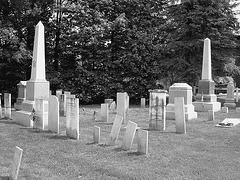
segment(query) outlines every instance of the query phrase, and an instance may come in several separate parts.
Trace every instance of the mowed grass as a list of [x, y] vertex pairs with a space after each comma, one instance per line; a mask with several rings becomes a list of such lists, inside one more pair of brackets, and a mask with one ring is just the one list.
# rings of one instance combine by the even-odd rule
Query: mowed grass
[[[50, 132], [23, 127], [14, 123], [15, 113], [13, 110], [12, 115], [13, 120], [8, 120], [4, 119], [0, 120], [0, 177], [7, 176], [10, 174], [10, 168], [14, 154], [14, 147], [18, 146], [23, 149], [23, 155], [19, 175], [19, 179], [49, 179], [53, 180], [66, 179], [145, 179], [191, 180], [198, 179], [204, 180], [209, 179], [221, 179], [223, 180], [240, 178], [240, 125], [230, 128], [220, 128], [214, 126], [219, 122], [228, 117], [240, 118], [240, 114], [236, 114], [235, 110], [230, 110], [228, 114], [216, 112], [214, 121], [208, 121], [208, 114], [202, 112], [198, 113], [198, 118], [187, 122], [187, 134], [175, 134], [175, 122], [168, 119], [165, 132], [149, 131], [149, 156], [136, 154], [136, 137], [131, 151], [122, 151], [120, 147], [125, 130], [123, 124], [116, 146], [106, 146], [93, 144], [92, 126], [96, 125], [101, 127], [101, 144], [106, 143], [111, 130], [112, 124], [92, 122], [92, 116], [94, 111], [100, 112], [100, 105], [92, 105], [92, 106], [81, 106], [80, 111], [80, 141], [67, 138], [65, 130], [66, 118], [60, 116], [60, 136]], [[148, 129], [148, 108], [143, 109], [136, 106], [131, 106], [127, 118], [145, 129]], [[109, 120], [113, 121], [115, 114], [111, 112]], [[85, 115], [82, 109], [84, 107]]]

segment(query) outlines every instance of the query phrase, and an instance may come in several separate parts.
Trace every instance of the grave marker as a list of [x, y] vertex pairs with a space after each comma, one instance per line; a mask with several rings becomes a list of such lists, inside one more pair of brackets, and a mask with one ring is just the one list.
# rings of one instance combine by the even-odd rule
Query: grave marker
[[127, 99], [127, 94], [126, 92], [122, 93], [118, 92], [117, 95], [117, 115], [122, 116], [123, 118], [123, 123], [127, 122], [126, 121], [126, 117], [127, 105], [127, 101], [126, 103]]
[[145, 108], [145, 104], [146, 100], [145, 98], [141, 98], [141, 108]]
[[116, 109], [116, 105], [115, 101], [113, 101], [110, 106], [109, 110], [112, 111], [114, 111]]
[[137, 152], [144, 154], [146, 154], [147, 156], [148, 152], [148, 131], [140, 129], [138, 129], [137, 134]]
[[46, 101], [42, 99], [35, 99], [35, 106], [34, 108], [36, 112], [35, 112], [37, 119], [35, 123], [36, 123], [36, 127], [41, 129], [44, 130], [48, 129], [48, 101]]
[[175, 110], [175, 115], [176, 129], [176, 133], [181, 133], [186, 134], [186, 128], [185, 115], [184, 98], [185, 97], [176, 97], [174, 98]]
[[108, 145], [115, 145], [115, 143], [118, 138], [118, 137], [121, 127], [123, 119], [124, 118], [118, 115], [116, 115], [115, 120], [114, 120], [110, 135], [110, 137], [108, 141]]
[[237, 107], [236, 106], [234, 95], [234, 88], [235, 90], [234, 84], [233, 82], [229, 82], [227, 88], [227, 96], [225, 100], [224, 107], [233, 108]]
[[77, 98], [67, 98], [67, 103], [66, 120], [66, 135], [71, 138], [79, 140], [79, 99]]
[[48, 112], [48, 130], [56, 133], [59, 134], [59, 102], [57, 97], [52, 95], [49, 97]]
[[104, 103], [107, 103], [110, 109], [110, 106], [113, 101], [113, 99], [106, 99], [105, 98]]
[[14, 108], [17, 110], [21, 110], [21, 106], [22, 102], [26, 99], [26, 82], [28, 81], [21, 81], [17, 84], [18, 88], [18, 96], [17, 101], [18, 102], [14, 103]]
[[214, 119], [214, 111], [212, 110], [208, 110], [208, 119], [209, 121], [213, 121]]
[[4, 108], [5, 118], [11, 118], [11, 94], [9, 93], [4, 93]]
[[3, 118], [2, 111], [1, 100], [2, 100], [1, 96], [2, 94], [0, 92], [0, 119]]
[[194, 106], [194, 110], [197, 112], [206, 112], [209, 110], [214, 110], [214, 112], [220, 111], [221, 107], [221, 103], [219, 102], [217, 102], [217, 97], [214, 93], [215, 84], [213, 80], [212, 79], [212, 74], [211, 55], [211, 45], [209, 37], [204, 40], [203, 56], [202, 73], [202, 78], [199, 82], [198, 89], [198, 93], [196, 96], [196, 101], [192, 103]]
[[100, 127], [96, 126], [94, 126], [93, 131], [93, 142], [96, 143], [100, 143]]
[[60, 97], [62, 94], [62, 89], [58, 89], [57, 91], [56, 89], [56, 96], [60, 102]]
[[163, 131], [165, 130], [166, 120], [166, 91], [164, 90], [160, 90], [156, 89], [154, 90], [149, 90], [150, 94], [149, 109], [149, 129], [152, 130], [156, 130]]
[[130, 150], [132, 146], [133, 140], [136, 132], [137, 126], [137, 124], [131, 121], [128, 121], [128, 122], [125, 133], [123, 138], [122, 149], [125, 150]]
[[238, 88], [236, 88], [236, 102], [238, 102]]
[[228, 107], [222, 107], [221, 110], [223, 113], [228, 113]]
[[15, 149], [14, 159], [12, 164], [10, 178], [12, 180], [17, 180], [20, 167], [22, 155], [23, 150], [20, 148], [16, 146]]
[[108, 113], [109, 109], [109, 105], [107, 104], [101, 104], [101, 121], [106, 122], [108, 122], [109, 116], [108, 118], [109, 115], [109, 111]]
[[59, 110], [60, 116], [64, 116], [65, 118], [66, 114], [66, 107], [67, 95], [65, 94], [61, 94], [60, 97], [60, 102], [59, 100], [60, 105], [59, 106]]

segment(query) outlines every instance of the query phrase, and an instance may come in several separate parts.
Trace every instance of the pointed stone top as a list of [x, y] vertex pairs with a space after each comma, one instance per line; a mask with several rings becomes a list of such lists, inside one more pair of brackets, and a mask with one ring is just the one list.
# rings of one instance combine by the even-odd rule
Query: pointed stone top
[[207, 37], [204, 41], [203, 56], [202, 72], [202, 79], [205, 80], [212, 80], [212, 75], [211, 60], [211, 45], [209, 37], [208, 39]]
[[43, 26], [42, 22], [40, 20], [37, 25], [38, 26]]

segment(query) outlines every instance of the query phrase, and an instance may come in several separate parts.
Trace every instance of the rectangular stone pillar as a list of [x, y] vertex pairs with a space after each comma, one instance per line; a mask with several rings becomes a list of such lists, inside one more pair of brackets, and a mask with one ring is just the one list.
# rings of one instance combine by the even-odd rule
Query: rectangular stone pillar
[[48, 101], [46, 101], [42, 99], [35, 99], [35, 103], [34, 108], [36, 112], [36, 116], [37, 118], [35, 124], [36, 122], [36, 127], [43, 130], [47, 130], [48, 128]]
[[155, 89], [157, 90], [149, 90], [150, 94], [149, 103], [149, 129], [152, 130], [156, 130], [163, 131], [165, 130], [166, 118], [166, 92], [165, 90], [161, 90]]
[[59, 110], [60, 116], [62, 116], [66, 117], [66, 107], [67, 95], [66, 94], [62, 94], [61, 96], [60, 94], [59, 106]]
[[147, 155], [148, 153], [148, 131], [140, 129], [138, 129], [137, 134], [137, 152], [139, 152], [139, 153]]
[[4, 93], [4, 108], [5, 118], [9, 118], [10, 120], [11, 116], [11, 94], [9, 93]]
[[109, 114], [109, 105], [107, 104], [101, 104], [101, 121], [106, 122], [108, 122], [109, 116], [108, 118]]
[[48, 108], [48, 130], [53, 132], [59, 134], [59, 102], [57, 97], [52, 95], [49, 97]]
[[93, 142], [96, 143], [100, 143], [100, 127], [96, 126], [94, 126], [93, 131]]
[[145, 104], [146, 100], [145, 98], [141, 98], [141, 108], [145, 108]]
[[185, 134], [186, 132], [185, 114], [184, 101], [184, 97], [176, 97], [174, 98], [175, 110], [175, 115], [176, 129], [176, 133], [181, 133]]
[[117, 115], [122, 116], [123, 118], [123, 123], [127, 122], [126, 121], [126, 116], [127, 104], [126, 100], [127, 102], [127, 93], [125, 92], [123, 93], [117, 93]]
[[71, 138], [78, 140], [79, 140], [79, 99], [77, 98], [67, 98], [67, 103], [66, 120], [66, 135]]

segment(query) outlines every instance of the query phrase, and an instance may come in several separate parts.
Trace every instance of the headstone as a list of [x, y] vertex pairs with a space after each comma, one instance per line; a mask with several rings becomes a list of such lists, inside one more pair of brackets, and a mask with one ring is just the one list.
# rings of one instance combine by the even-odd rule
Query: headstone
[[9, 93], [4, 93], [4, 108], [5, 118], [11, 118], [11, 94]]
[[126, 119], [127, 105], [127, 101], [126, 103], [127, 99], [127, 94], [126, 92], [122, 93], [118, 92], [120, 93], [117, 93], [117, 115], [118, 115], [123, 117], [123, 123], [126, 123]]
[[157, 89], [153, 90], [149, 90], [150, 94], [149, 101], [149, 129], [152, 130], [164, 131], [165, 130], [166, 120], [166, 91], [164, 90], [160, 90]]
[[199, 82], [198, 89], [198, 93], [196, 96], [196, 101], [194, 102], [193, 103], [196, 112], [206, 112], [209, 110], [214, 110], [214, 112], [220, 111], [221, 109], [221, 103], [219, 102], [217, 102], [217, 97], [214, 93], [214, 91], [215, 87], [214, 82], [212, 79], [211, 57], [211, 48], [210, 39], [206, 38], [204, 41], [203, 59], [202, 72], [202, 78]]
[[21, 106], [22, 102], [26, 99], [26, 82], [28, 81], [21, 81], [17, 84], [18, 88], [18, 96], [17, 101], [18, 102], [14, 103], [14, 108], [17, 110], [21, 110]]
[[49, 97], [48, 108], [48, 130], [56, 133], [59, 134], [59, 102], [57, 97], [52, 95]]
[[10, 178], [12, 180], [17, 180], [18, 178], [19, 171], [21, 162], [22, 154], [23, 150], [20, 148], [16, 146], [15, 149], [14, 159], [12, 164]]
[[237, 107], [236, 106], [234, 95], [234, 91], [235, 89], [234, 84], [233, 82], [229, 82], [227, 88], [227, 96], [225, 100], [224, 107], [233, 108]]
[[36, 112], [36, 116], [37, 118], [36, 123], [36, 127], [41, 129], [44, 130], [48, 129], [48, 101], [46, 101], [42, 99], [35, 99], [35, 106], [34, 108]]
[[129, 113], [129, 104], [130, 98], [128, 94], [127, 93], [126, 99], [125, 103], [126, 101], [126, 113]]
[[64, 116], [65, 118], [66, 114], [66, 107], [67, 95], [66, 94], [62, 94], [61, 96], [60, 94], [60, 98], [59, 105], [60, 103], [59, 108], [59, 110], [60, 116]]
[[237, 107], [236, 110], [237, 113], [240, 113], [240, 107]]
[[109, 115], [108, 108], [109, 110], [108, 106], [109, 108], [108, 104], [101, 104], [101, 121], [106, 122], [108, 122], [109, 117], [108, 119], [108, 116]]
[[184, 97], [176, 97], [174, 98], [175, 110], [175, 115], [176, 129], [176, 133], [181, 133], [186, 134], [186, 130], [185, 113], [185, 106], [184, 99], [185, 101]]
[[67, 98], [67, 103], [66, 120], [66, 135], [71, 138], [79, 140], [79, 99], [77, 98]]
[[141, 98], [141, 108], [145, 108], [145, 104], [146, 100], [145, 98]]
[[115, 145], [115, 143], [118, 138], [118, 137], [121, 127], [123, 119], [123, 117], [118, 115], [116, 115], [115, 120], [114, 120], [110, 135], [110, 137], [108, 141], [108, 145]]
[[64, 91], [64, 94], [68, 97], [70, 94], [71, 96], [71, 92], [69, 91]]
[[138, 129], [137, 134], [137, 152], [139, 152], [139, 153], [147, 155], [148, 153], [148, 131], [140, 129]]
[[222, 107], [221, 110], [221, 112], [226, 113], [228, 113], [228, 107]]
[[238, 88], [236, 88], [236, 102], [238, 102]]
[[177, 97], [184, 97], [185, 118], [186, 120], [187, 121], [196, 118], [197, 118], [197, 112], [194, 111], [194, 107], [192, 103], [192, 87], [190, 86], [186, 83], [174, 83], [169, 89], [169, 103], [167, 106], [166, 114], [166, 118], [167, 120], [171, 120], [175, 119], [175, 109], [174, 98]]
[[116, 105], [115, 101], [113, 101], [110, 106], [109, 109], [110, 111], [114, 111], [116, 109]]
[[0, 119], [3, 118], [2, 109], [2, 104], [1, 106], [2, 102], [1, 104], [2, 97], [1, 99], [2, 94], [0, 92]]
[[100, 127], [96, 126], [94, 126], [93, 131], [93, 142], [96, 143], [100, 143]]
[[128, 121], [128, 122], [125, 133], [123, 138], [122, 149], [125, 150], [131, 150], [132, 145], [134, 137], [136, 132], [137, 126], [137, 124], [131, 121]]
[[63, 89], [60, 89], [56, 90], [56, 96], [60, 102], [60, 96], [61, 96], [63, 91], [61, 90]]
[[21, 106], [21, 111], [17, 111], [16, 114], [16, 123], [26, 126], [31, 126], [33, 125], [29, 117], [33, 108], [35, 103], [35, 99], [43, 99], [44, 101], [48, 101], [49, 95], [49, 90], [50, 90], [48, 81], [46, 81], [45, 64], [45, 52], [44, 27], [40, 20], [35, 29], [34, 47], [31, 71], [31, 78], [30, 80], [26, 82], [26, 98], [23, 102]]
[[196, 95], [197, 93], [197, 87], [195, 86], [193, 86], [193, 95]]
[[212, 110], [208, 110], [208, 119], [209, 121], [213, 121], [214, 119], [214, 111]]
[[105, 98], [104, 103], [107, 103], [110, 109], [110, 106], [113, 101], [113, 99], [106, 99]]

